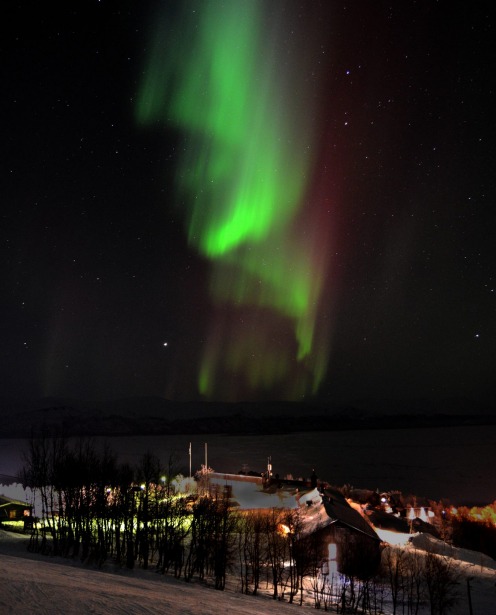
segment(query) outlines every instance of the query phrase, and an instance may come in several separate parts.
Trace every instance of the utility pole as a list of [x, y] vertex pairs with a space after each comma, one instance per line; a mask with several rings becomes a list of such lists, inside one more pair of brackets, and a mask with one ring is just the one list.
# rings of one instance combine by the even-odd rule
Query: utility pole
[[206, 442], [205, 445], [205, 468], [208, 469], [208, 461], [207, 446], [208, 446]]
[[473, 577], [469, 577], [471, 578], [467, 578], [467, 583], [468, 601], [469, 611], [469, 615], [473, 615], [472, 603], [471, 596], [471, 592], [470, 581], [473, 580]]
[[189, 478], [191, 478], [192, 468], [192, 462], [191, 457], [192, 453], [191, 448], [191, 441], [189, 444]]

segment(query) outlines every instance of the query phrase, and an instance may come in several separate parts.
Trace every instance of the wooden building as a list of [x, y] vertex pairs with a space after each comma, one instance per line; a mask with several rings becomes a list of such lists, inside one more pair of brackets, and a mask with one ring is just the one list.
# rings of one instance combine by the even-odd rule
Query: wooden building
[[0, 524], [5, 521], [23, 521], [27, 518], [31, 517], [32, 505], [22, 501], [13, 499], [3, 495], [0, 495]]

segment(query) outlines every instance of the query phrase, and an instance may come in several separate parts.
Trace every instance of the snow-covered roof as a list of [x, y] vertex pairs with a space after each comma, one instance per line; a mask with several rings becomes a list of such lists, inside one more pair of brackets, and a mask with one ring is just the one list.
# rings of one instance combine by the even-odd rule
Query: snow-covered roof
[[401, 533], [409, 533], [410, 526], [407, 520], [403, 517], [399, 517], [381, 510], [374, 510], [367, 513], [370, 520], [375, 527], [386, 530], [395, 531]]
[[264, 489], [263, 481], [261, 477], [231, 474], [213, 473], [209, 475], [209, 481], [211, 485], [227, 486], [231, 486], [231, 500], [233, 504], [237, 504], [241, 510], [259, 509], [282, 508], [294, 509], [298, 507], [296, 496], [298, 490], [292, 489]]
[[364, 534], [373, 539], [380, 540], [376, 533], [366, 520], [355, 510], [350, 506], [342, 494], [336, 490], [326, 490], [323, 500], [323, 505], [328, 516], [332, 520]]
[[3, 495], [0, 495], [0, 508], [10, 506], [17, 506], [25, 508], [32, 508], [32, 506], [28, 503], [19, 500], [13, 499]]

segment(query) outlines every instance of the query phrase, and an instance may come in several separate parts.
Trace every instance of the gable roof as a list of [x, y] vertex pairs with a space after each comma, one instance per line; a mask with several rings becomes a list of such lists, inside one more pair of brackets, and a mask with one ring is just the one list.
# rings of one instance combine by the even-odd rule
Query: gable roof
[[0, 508], [5, 507], [11, 506], [15, 506], [32, 509], [34, 507], [30, 504], [19, 500], [13, 499], [3, 495], [0, 495]]
[[373, 539], [380, 541], [380, 538], [366, 520], [355, 510], [350, 506], [342, 494], [336, 490], [331, 489], [325, 491], [322, 502], [325, 509], [326, 513], [332, 521], [342, 524], [368, 536]]

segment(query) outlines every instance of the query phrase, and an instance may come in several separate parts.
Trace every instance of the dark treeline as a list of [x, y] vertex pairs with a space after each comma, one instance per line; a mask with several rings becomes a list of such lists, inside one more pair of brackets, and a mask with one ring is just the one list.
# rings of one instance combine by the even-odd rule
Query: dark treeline
[[150, 453], [144, 455], [137, 467], [119, 463], [115, 454], [106, 446], [99, 452], [90, 440], [84, 439], [71, 443], [64, 437], [40, 437], [31, 439], [22, 472], [23, 483], [37, 493], [41, 502], [41, 524], [34, 524], [30, 546], [32, 550], [48, 554], [72, 557], [101, 565], [110, 557], [119, 564], [133, 568], [137, 562], [146, 569], [154, 558], [165, 572], [173, 564], [181, 574], [184, 541], [190, 532], [190, 511], [186, 498], [176, 498], [172, 487], [173, 465], [171, 456], [167, 469], [163, 467], [159, 459]]
[[174, 458], [170, 457], [165, 468], [157, 456], [146, 453], [136, 467], [119, 463], [115, 454], [106, 446], [99, 452], [89, 440], [69, 441], [62, 437], [31, 438], [22, 472], [24, 484], [38, 494], [42, 507], [40, 522], [34, 524], [28, 549], [41, 553], [79, 559], [85, 563], [101, 566], [109, 559], [119, 566], [150, 568], [189, 581], [195, 578], [213, 584], [216, 589], [223, 590], [228, 582], [247, 594], [270, 592], [274, 599], [303, 603], [305, 595], [317, 608], [328, 611], [378, 614], [382, 612], [385, 594], [393, 597], [394, 612], [416, 614], [422, 601], [431, 603], [431, 613], [444, 613], [453, 600], [456, 579], [448, 560], [436, 557], [405, 557], [402, 552], [391, 548], [384, 549], [381, 570], [364, 566], [363, 549], [356, 549], [352, 540], [342, 554], [340, 575], [325, 566], [327, 546], [322, 544], [318, 531], [306, 533], [297, 510], [278, 509], [239, 511], [232, 507], [224, 490], [211, 491], [208, 484], [209, 469], [205, 467], [196, 475], [196, 496], [176, 493]]

